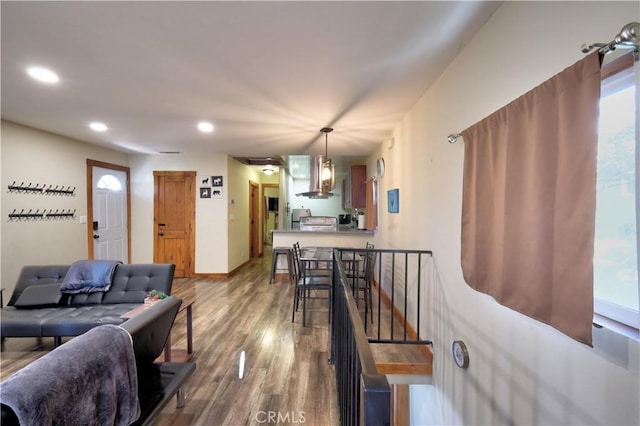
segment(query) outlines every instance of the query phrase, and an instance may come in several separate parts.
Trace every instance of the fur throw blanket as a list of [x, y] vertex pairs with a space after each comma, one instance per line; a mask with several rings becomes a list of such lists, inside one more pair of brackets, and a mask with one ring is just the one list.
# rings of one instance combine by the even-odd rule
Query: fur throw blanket
[[129, 425], [139, 417], [138, 386], [136, 363], [131, 336], [123, 328], [113, 325], [102, 325], [74, 338], [15, 373], [0, 384], [0, 402], [8, 406], [14, 411], [21, 425]]

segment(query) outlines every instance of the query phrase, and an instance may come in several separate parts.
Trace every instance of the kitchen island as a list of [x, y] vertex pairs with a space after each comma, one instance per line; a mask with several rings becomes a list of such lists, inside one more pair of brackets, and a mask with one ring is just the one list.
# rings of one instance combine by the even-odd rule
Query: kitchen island
[[[301, 230], [296, 229], [286, 230], [273, 230], [273, 247], [292, 247], [295, 242], [299, 242], [301, 247], [333, 247], [356, 248], [364, 248], [367, 242], [373, 242], [374, 231], [363, 230], [359, 230], [349, 227], [339, 227], [338, 230], [325, 231]], [[277, 268], [280, 269], [280, 264]]]
[[[356, 248], [365, 248], [367, 242], [373, 243], [374, 231], [360, 230], [350, 227], [338, 227], [338, 230], [323, 231], [293, 229], [287, 230], [273, 230], [272, 235], [273, 247], [292, 247], [294, 243], [298, 242], [301, 247], [325, 247]], [[283, 256], [279, 256], [277, 260], [276, 271], [277, 274], [288, 272], [287, 259]]]

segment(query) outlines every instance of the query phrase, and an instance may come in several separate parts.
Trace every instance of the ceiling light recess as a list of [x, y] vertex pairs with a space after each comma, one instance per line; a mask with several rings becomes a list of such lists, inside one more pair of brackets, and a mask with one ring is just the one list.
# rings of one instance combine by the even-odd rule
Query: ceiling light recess
[[38, 81], [49, 84], [54, 84], [59, 82], [59, 78], [56, 73], [46, 68], [35, 66], [27, 68], [27, 72], [29, 76]]
[[98, 122], [93, 122], [89, 124], [89, 127], [93, 130], [97, 132], [103, 132], [107, 130], [108, 130], [108, 128], [104, 123]]
[[297, 193], [296, 196], [302, 196], [314, 199], [325, 199], [333, 196], [332, 190], [335, 189], [335, 166], [328, 157], [328, 133], [332, 132], [333, 128], [324, 127], [320, 131], [325, 134], [325, 155], [319, 155], [311, 156], [310, 161], [310, 184], [308, 192], [301, 193]]
[[204, 121], [200, 121], [197, 126], [199, 130], [200, 131], [204, 133], [211, 133], [214, 129], [214, 127], [212, 123]]

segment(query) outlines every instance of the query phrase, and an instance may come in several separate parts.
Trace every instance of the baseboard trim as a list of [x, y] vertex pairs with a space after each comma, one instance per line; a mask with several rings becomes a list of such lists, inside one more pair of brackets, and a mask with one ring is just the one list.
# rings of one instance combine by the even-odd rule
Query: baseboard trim
[[196, 273], [192, 275], [192, 277], [203, 278], [219, 278], [224, 279], [229, 277], [237, 273], [241, 269], [249, 263], [249, 261], [246, 261], [246, 262], [240, 265], [231, 271], [227, 273]]

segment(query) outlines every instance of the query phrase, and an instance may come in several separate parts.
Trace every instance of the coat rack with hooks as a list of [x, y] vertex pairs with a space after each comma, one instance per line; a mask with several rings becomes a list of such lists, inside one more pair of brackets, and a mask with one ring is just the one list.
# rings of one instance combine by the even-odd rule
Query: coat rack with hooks
[[57, 184], [56, 187], [52, 189], [52, 184], [48, 186], [50, 187], [44, 190], [45, 194], [60, 195], [75, 196], [75, 191], [76, 187], [71, 188], [70, 186], [66, 188], [62, 187], [58, 188]]
[[54, 195], [75, 196], [76, 187], [72, 187], [68, 186], [66, 187], [58, 185], [54, 186], [49, 184], [49, 186], [30, 183], [26, 184], [22, 182], [18, 185], [15, 181], [7, 187], [9, 192], [24, 193], [34, 193], [48, 195]]
[[65, 219], [71, 219], [75, 218], [76, 209], [55, 209], [57, 210], [50, 209], [47, 211], [38, 209], [34, 212], [31, 208], [26, 213], [24, 208], [18, 212], [15, 208], [10, 214], [9, 212], [8, 217], [10, 221], [23, 220], [42, 220]]
[[39, 186], [38, 184], [33, 185], [31, 182], [26, 185], [22, 181], [18, 186], [15, 181], [12, 184], [8, 185], [9, 192], [33, 193], [42, 193], [46, 185]]

